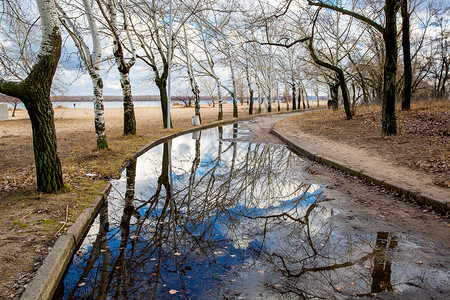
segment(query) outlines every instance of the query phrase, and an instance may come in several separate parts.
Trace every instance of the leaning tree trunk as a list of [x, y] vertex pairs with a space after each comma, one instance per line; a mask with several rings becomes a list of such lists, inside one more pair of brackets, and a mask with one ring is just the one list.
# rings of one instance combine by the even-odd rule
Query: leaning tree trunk
[[123, 96], [124, 118], [124, 135], [136, 135], [136, 121], [134, 111], [134, 107], [132, 98], [131, 85], [129, 77], [129, 73], [131, 68], [135, 63], [136, 58], [133, 44], [128, 31], [127, 18], [125, 14], [123, 15], [124, 28], [130, 41], [132, 57], [128, 63], [125, 60], [122, 42], [119, 33], [117, 25], [117, 18], [114, 0], [108, 0], [106, 4], [110, 19], [108, 19], [102, 7], [101, 1], [96, 0], [103, 15], [108, 22], [111, 31], [113, 35], [113, 53], [120, 76], [120, 80]]
[[95, 128], [97, 140], [97, 149], [99, 150], [108, 149], [108, 146], [106, 136], [106, 128], [104, 120], [103, 91], [103, 82], [99, 72], [101, 57], [101, 45], [99, 33], [92, 9], [91, 3], [87, 0], [83, 0], [83, 4], [89, 26], [92, 39], [92, 53], [89, 62], [86, 63], [93, 86], [94, 105], [95, 123]]
[[[328, 63], [320, 59], [316, 54], [314, 50], [313, 43], [313, 37], [310, 37], [309, 41], [308, 46], [309, 51], [315, 63], [321, 66], [336, 72], [338, 81], [341, 88], [346, 116], [347, 120], [352, 119], [352, 113], [350, 107], [349, 94], [343, 70], [339, 67]], [[335, 109], [334, 104], [333, 109]], [[333, 102], [334, 103], [334, 99]]]
[[402, 46], [403, 50], [404, 72], [404, 85], [402, 101], [402, 110], [409, 110], [410, 108], [411, 97], [412, 75], [411, 57], [410, 48], [410, 27], [409, 23], [410, 15], [408, 11], [408, 0], [403, 0], [401, 5], [402, 25]]
[[30, 73], [24, 81], [18, 82], [10, 82], [0, 79], [0, 92], [18, 98], [24, 103], [31, 121], [33, 136], [33, 145], [36, 169], [37, 181], [37, 190], [48, 193], [60, 190], [63, 186], [62, 170], [60, 161], [57, 154], [56, 130], [54, 124], [54, 115], [52, 105], [50, 98], [50, 92], [53, 79], [61, 53], [61, 38], [59, 26], [59, 22], [54, 1], [50, 0], [36, 0], [39, 11], [43, 33], [42, 34], [40, 49], [36, 62], [32, 68]]
[[396, 0], [385, 0], [385, 17], [386, 21], [385, 30], [383, 35], [386, 49], [386, 58], [384, 68], [384, 80], [382, 106], [382, 132], [386, 135], [392, 135], [397, 133], [397, 128], [395, 112], [396, 88], [396, 82], [397, 60], [398, 55], [397, 44], [396, 15]]

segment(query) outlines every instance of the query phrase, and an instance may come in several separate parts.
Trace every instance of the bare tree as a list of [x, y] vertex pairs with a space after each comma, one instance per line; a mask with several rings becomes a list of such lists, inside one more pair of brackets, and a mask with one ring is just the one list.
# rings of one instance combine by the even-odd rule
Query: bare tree
[[[196, 13], [200, 10], [204, 2], [197, 0], [187, 3], [184, 2], [174, 7], [172, 18], [176, 20], [172, 32], [169, 32], [169, 6], [167, 2], [163, 0], [142, 1], [138, 0], [130, 0], [131, 5], [129, 9], [132, 14], [130, 21], [132, 30], [137, 39], [144, 54], [136, 56], [152, 69], [154, 80], [159, 90], [164, 129], [168, 127], [167, 120], [171, 119], [168, 115], [167, 109], [169, 104], [167, 89], [168, 85], [169, 65], [170, 63], [168, 54], [173, 52], [175, 48], [178, 44], [177, 39], [185, 23]], [[169, 36], [171, 36], [171, 42], [169, 42]], [[173, 127], [170, 123], [169, 127]]]
[[[129, 77], [130, 70], [134, 65], [136, 61], [136, 55], [134, 45], [129, 32], [128, 17], [127, 13], [121, 1], [117, 2], [117, 0], [97, 0], [97, 3], [103, 16], [107, 22], [108, 26], [106, 27], [111, 31], [113, 38], [113, 53], [120, 76], [120, 81], [123, 95], [124, 119], [123, 131], [124, 135], [132, 135], [136, 134], [136, 122], [132, 97], [130, 78]], [[116, 6], [118, 6], [122, 14], [123, 24], [123, 30], [125, 31], [129, 44], [131, 54], [131, 58], [126, 62], [124, 50], [125, 46], [120, 34], [117, 18]], [[108, 13], [107, 15], [103, 8], [105, 4]]]
[[199, 87], [197, 83], [194, 71], [194, 66], [193, 68], [191, 53], [189, 48], [190, 46], [188, 42], [188, 37], [186, 29], [186, 28], [185, 24], [183, 27], [184, 35], [184, 49], [186, 60], [186, 65], [191, 89], [194, 95], [195, 111], [195, 115], [199, 117], [200, 123], [201, 121], [200, 108], [200, 92]]
[[410, 108], [411, 97], [412, 79], [412, 72], [410, 44], [410, 14], [408, 10], [408, 0], [401, 0], [402, 31], [402, 46], [403, 52], [404, 74], [404, 83], [402, 99], [402, 110], [409, 110]]
[[104, 117], [103, 92], [103, 81], [100, 74], [100, 64], [102, 56], [100, 36], [91, 4], [90, 0], [82, 0], [83, 9], [86, 16], [92, 41], [92, 51], [84, 40], [82, 34], [79, 30], [79, 26], [74, 21], [64, 10], [61, 6], [57, 5], [59, 11], [61, 16], [63, 26], [64, 26], [71, 37], [78, 51], [80, 57], [87, 69], [93, 85], [94, 105], [95, 123], [95, 127], [97, 146], [97, 150], [108, 149], [108, 146], [106, 134], [106, 127]]
[[384, 43], [386, 57], [384, 67], [384, 80], [382, 106], [382, 130], [383, 134], [390, 135], [397, 133], [397, 126], [395, 112], [396, 90], [396, 79], [398, 52], [397, 47], [397, 18], [396, 16], [399, 9], [397, 0], [385, 0], [383, 8], [384, 12], [384, 26], [363, 15], [335, 5], [331, 5], [321, 1], [314, 1], [308, 0], [309, 5], [330, 9], [353, 17], [367, 24], [382, 34]]

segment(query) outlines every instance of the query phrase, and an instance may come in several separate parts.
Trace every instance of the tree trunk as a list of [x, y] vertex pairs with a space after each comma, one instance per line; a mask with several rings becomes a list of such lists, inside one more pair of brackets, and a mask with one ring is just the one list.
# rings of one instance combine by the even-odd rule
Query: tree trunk
[[408, 0], [402, 0], [401, 8], [402, 22], [402, 46], [403, 50], [404, 70], [404, 85], [402, 103], [402, 110], [409, 110], [410, 108], [411, 97], [412, 75], [411, 57], [410, 50], [410, 27], [409, 23], [410, 15], [408, 11]]
[[[352, 115], [350, 107], [348, 89], [346, 84], [345, 77], [343, 70], [339, 67], [328, 63], [320, 59], [316, 54], [314, 50], [313, 43], [313, 36], [309, 40], [308, 48], [313, 59], [315, 63], [321, 66], [336, 72], [338, 81], [341, 88], [346, 116], [347, 120], [352, 119]], [[336, 104], [338, 103], [337, 99], [338, 94], [338, 90], [336, 86]], [[333, 109], [338, 109], [335, 106], [334, 98], [333, 101]]]
[[[28, 92], [28, 96], [22, 100], [24, 102], [28, 112], [32, 126], [33, 138], [33, 147], [35, 160], [37, 179], [37, 189], [42, 192], [49, 193], [60, 190], [63, 186], [62, 172], [61, 165], [57, 152], [56, 133], [54, 123], [54, 116], [49, 94], [45, 95], [39, 88], [41, 77], [45, 73], [41, 73], [34, 79], [26, 81], [30, 84]], [[41, 70], [48, 72], [51, 70]], [[33, 87], [38, 87], [34, 91]], [[32, 79], [30, 77], [26, 79]]]
[[[167, 93], [167, 75], [164, 76], [164, 74], [167, 74], [167, 72], [164, 72], [162, 77], [155, 77], [155, 82], [159, 90], [160, 96], [160, 101], [162, 112], [163, 120], [163, 124], [164, 128], [167, 128], [167, 120], [168, 116], [167, 111], [168, 100]], [[172, 119], [170, 123], [170, 128], [172, 128]], [[163, 69], [167, 69], [166, 67]]]
[[254, 96], [254, 92], [252, 88], [251, 90], [251, 86], [249, 84], [249, 89], [250, 97], [249, 102], [250, 100], [249, 107], [249, 115], [252, 115], [253, 114], [253, 110], [254, 102], [253, 104], [254, 98], [253, 100]]
[[103, 92], [103, 83], [101, 77], [97, 74], [90, 74], [93, 86], [94, 104], [94, 116], [95, 114], [94, 120], [96, 136], [97, 144], [97, 149], [100, 150], [108, 149], [105, 124], [104, 117]]
[[16, 102], [14, 102], [13, 105], [12, 117], [15, 117], [15, 115], [18, 103]]
[[382, 108], [382, 133], [388, 135], [397, 134], [397, 129], [395, 111], [396, 83], [397, 60], [398, 58], [397, 41], [396, 37], [397, 33], [396, 22], [396, 16], [398, 9], [398, 0], [385, 0], [384, 11], [385, 25], [384, 27], [370, 19], [364, 16], [337, 6], [327, 4], [319, 1], [320, 2], [307, 1], [311, 5], [328, 8], [356, 18], [366, 23], [383, 34], [383, 38], [385, 46], [385, 57], [383, 85]]
[[292, 110], [296, 110], [296, 88], [294, 82], [292, 85]]
[[237, 94], [236, 83], [235, 74], [233, 64], [231, 57], [231, 53], [228, 47], [228, 54], [230, 66], [231, 75], [233, 90], [231, 94], [232, 94], [233, 108], [233, 117], [237, 118], [238, 116], [237, 98]]
[[41, 0], [36, 0], [39, 12], [42, 29], [42, 35], [40, 49], [36, 62], [33, 66], [28, 76], [24, 81], [18, 82], [10, 82], [0, 79], [0, 93], [19, 98], [24, 103], [31, 121], [33, 136], [33, 145], [35, 160], [37, 180], [37, 190], [47, 193], [54, 192], [60, 190], [63, 186], [62, 170], [60, 161], [57, 154], [56, 132], [54, 124], [54, 114], [50, 97], [50, 92], [53, 79], [61, 53], [61, 37], [59, 27], [59, 22], [54, 1], [50, 0], [45, 1]]
[[258, 114], [261, 114], [262, 110], [262, 104], [261, 89], [259, 85], [258, 88]]
[[136, 122], [132, 97], [131, 86], [128, 72], [126, 73], [120, 73], [120, 79], [122, 90], [123, 96], [124, 118], [124, 135], [136, 135]]
[[338, 73], [338, 77], [340, 84], [342, 95], [343, 96], [344, 108], [346, 115], [347, 120], [353, 119], [352, 118], [352, 111], [351, 113], [349, 94], [343, 71], [340, 68], [340, 70]]
[[218, 90], [218, 103], [219, 107], [218, 112], [218, 120], [223, 120], [223, 103], [221, 89], [221, 85], [220, 81], [216, 76], [215, 81], [216, 79], [216, 83]]
[[279, 113], [281, 110], [280, 100], [278, 87], [278, 83], [277, 82], [276, 92], [277, 104], [277, 109]]
[[338, 99], [339, 83], [335, 83], [337, 84], [331, 84], [329, 85], [331, 98], [332, 102], [332, 106], [333, 110], [337, 110], [339, 106]]
[[382, 132], [386, 135], [392, 135], [397, 133], [397, 128], [395, 112], [396, 88], [396, 82], [397, 60], [398, 55], [397, 50], [396, 14], [397, 10], [396, 5], [397, 0], [385, 0], [385, 17], [386, 21], [385, 30], [383, 35], [385, 44], [386, 54], [386, 58], [384, 68], [384, 80], [382, 106]]
[[[302, 89], [299, 85], [298, 92], [298, 109], [301, 109], [302, 95]], [[304, 102], [303, 103], [304, 105]]]
[[[131, 38], [129, 38], [133, 56], [128, 64], [125, 60], [123, 48], [117, 26], [117, 17], [115, 8], [115, 4], [113, 0], [110, 0], [106, 2], [110, 18], [110, 28], [113, 34], [113, 53], [120, 76], [120, 80], [123, 96], [124, 118], [124, 124], [123, 131], [124, 135], [136, 135], [136, 122], [132, 97], [131, 86], [129, 76], [130, 68], [134, 65], [136, 57], [135, 58], [135, 53]], [[124, 14], [124, 27], [129, 37], [129, 33], [127, 27], [127, 18]], [[104, 15], [105, 19], [107, 19], [107, 17], [103, 10], [100, 2], [98, 1], [99, 7]]]

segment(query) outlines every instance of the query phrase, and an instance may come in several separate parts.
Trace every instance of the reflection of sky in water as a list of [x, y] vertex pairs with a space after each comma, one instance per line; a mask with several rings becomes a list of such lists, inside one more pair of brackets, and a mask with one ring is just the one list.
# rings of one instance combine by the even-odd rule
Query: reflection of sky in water
[[[110, 297], [127, 295], [130, 299], [190, 298], [197, 299], [226, 298], [263, 299], [301, 295], [306, 298], [347, 298], [351, 296], [391, 290], [401, 291], [409, 287], [405, 282], [416, 282], [418, 271], [408, 261], [414, 259], [401, 247], [412, 248], [397, 237], [387, 233], [351, 235], [341, 232], [332, 221], [333, 211], [320, 206], [322, 199], [320, 186], [298, 182], [294, 169], [301, 169], [302, 160], [282, 146], [233, 142], [233, 126], [226, 126], [221, 133], [218, 128], [202, 131], [200, 140], [193, 139], [194, 133], [175, 138], [171, 144], [173, 201], [167, 195], [166, 186], [170, 183], [167, 173], [162, 174], [163, 166], [168, 167], [169, 144], [156, 146], [138, 158], [133, 182], [133, 168], [126, 168], [120, 180], [115, 180], [103, 218], [97, 218], [65, 278], [65, 298], [74, 291], [74, 298], [82, 299], [95, 298], [99, 294], [106, 294]], [[433, 269], [433, 281], [445, 280], [449, 275]], [[133, 196], [131, 202], [125, 197], [127, 182], [135, 187], [127, 192]], [[98, 230], [109, 223], [109, 231]], [[402, 263], [393, 265], [394, 260]]]

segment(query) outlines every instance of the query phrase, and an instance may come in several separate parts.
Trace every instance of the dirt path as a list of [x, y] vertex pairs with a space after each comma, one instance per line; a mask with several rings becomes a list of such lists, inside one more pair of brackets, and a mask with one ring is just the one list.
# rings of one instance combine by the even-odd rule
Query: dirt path
[[[370, 184], [325, 165], [305, 159], [305, 166], [298, 170], [299, 179], [316, 183], [322, 186], [326, 197], [331, 200], [321, 205], [334, 211], [333, 222], [335, 227], [343, 233], [355, 236], [361, 235], [387, 233], [398, 238], [401, 248], [400, 252], [411, 254], [392, 264], [397, 268], [403, 268], [412, 274], [417, 274], [421, 272], [426, 276], [436, 275], [433, 286], [411, 282], [411, 287], [396, 287], [396, 293], [393, 297], [390, 293], [378, 295], [384, 299], [408, 299], [414, 295], [414, 299], [445, 299], [449, 292], [450, 276], [447, 269], [450, 264], [450, 229], [447, 218], [409, 201], [404, 197], [373, 184]], [[367, 161], [367, 153], [363, 151], [357, 151], [338, 142], [326, 141], [302, 132], [297, 128], [290, 130], [284, 129], [301, 145], [320, 147], [325, 154], [333, 153], [333, 157], [349, 156], [354, 160], [362, 163]], [[239, 137], [244, 140], [283, 143], [270, 135], [271, 128], [286, 116], [272, 116], [256, 119], [243, 126], [252, 133]], [[399, 180], [412, 177], [410, 170], [384, 164], [383, 160], [372, 155], [370, 163], [364, 166], [389, 174], [395, 174]], [[427, 179], [422, 178], [422, 184]]]

